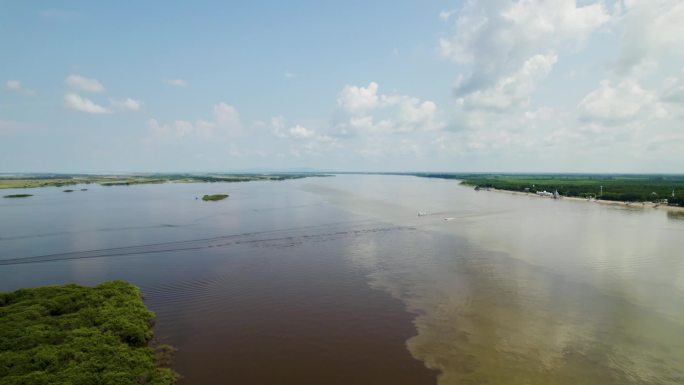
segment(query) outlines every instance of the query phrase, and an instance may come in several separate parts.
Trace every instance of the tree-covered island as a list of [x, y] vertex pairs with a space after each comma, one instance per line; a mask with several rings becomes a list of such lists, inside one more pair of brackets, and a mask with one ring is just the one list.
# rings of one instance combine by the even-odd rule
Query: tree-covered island
[[177, 377], [173, 371], [162, 364], [168, 363], [168, 346], [162, 346], [155, 349], [151, 347], [153, 313], [143, 305], [139, 289], [125, 282], [112, 280], [91, 288], [72, 284], [23, 289], [0, 294], [0, 385], [38, 385], [59, 384], [82, 385], [98, 384], [107, 385], [164, 385], [173, 384]]

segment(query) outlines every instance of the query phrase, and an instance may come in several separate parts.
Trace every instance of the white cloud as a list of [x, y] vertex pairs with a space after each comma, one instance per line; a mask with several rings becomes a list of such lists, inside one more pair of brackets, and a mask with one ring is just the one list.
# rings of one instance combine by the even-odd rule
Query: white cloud
[[338, 136], [351, 136], [361, 133], [379, 134], [402, 133], [437, 130], [444, 127], [444, 123], [437, 118], [437, 105], [431, 101], [425, 101], [405, 95], [387, 95], [378, 93], [379, 85], [375, 82], [371, 82], [367, 87], [347, 85], [340, 92], [337, 99], [337, 105], [344, 114], [342, 121], [335, 126], [334, 130]]
[[368, 87], [361, 87], [348, 85], [343, 88], [337, 99], [338, 106], [347, 111], [353, 113], [360, 112], [374, 108], [378, 105], [379, 99], [377, 94], [378, 84], [374, 82], [371, 82]]
[[[459, 129], [438, 143], [438, 150], [461, 156], [475, 156], [481, 159], [488, 157], [503, 159], [512, 164], [518, 160], [528, 167], [533, 167], [531, 160], [539, 162], [544, 158], [543, 168], [560, 167], [567, 169], [567, 162], [572, 161], [578, 169], [594, 170], [596, 160], [605, 158], [605, 154], [622, 154], [611, 158], [620, 158], [615, 167], [625, 167], [630, 164], [624, 155], [629, 154], [629, 159], [649, 159], [649, 153], [655, 149], [676, 155], [676, 148], [684, 145], [684, 136], [681, 132], [681, 126], [684, 121], [684, 105], [676, 96], [681, 86], [680, 79], [670, 78], [661, 87], [647, 88], [633, 78], [616, 81], [602, 80], [598, 86], [578, 102], [576, 109], [539, 107], [523, 104], [505, 110], [505, 114], [487, 109], [457, 109], [455, 120], [459, 125]], [[605, 162], [601, 164], [603, 170], [614, 165]]]
[[643, 89], [641, 85], [634, 80], [623, 80], [614, 86], [610, 80], [603, 80], [598, 88], [584, 97], [578, 107], [582, 118], [591, 121], [598, 121], [602, 123], [618, 123], [626, 121], [660, 119], [665, 118], [669, 115], [666, 107], [661, 102], [657, 92]]
[[31, 96], [35, 94], [34, 91], [31, 90], [24, 87], [23, 86], [20, 81], [16, 80], [8, 80], [7, 82], [6, 80], [5, 88], [9, 91], [16, 92]]
[[138, 100], [130, 98], [120, 99], [121, 100], [114, 99], [110, 99], [110, 104], [115, 108], [120, 110], [137, 111], [140, 109], [142, 103]]
[[78, 75], [72, 75], [67, 76], [65, 80], [66, 84], [70, 87], [80, 90], [89, 92], [93, 92], [97, 93], [102, 92], [105, 90], [104, 86], [94, 78], [88, 78]]
[[421, 101], [415, 98], [408, 98], [401, 102], [394, 129], [397, 132], [405, 133], [417, 131], [429, 131], [438, 130], [444, 127], [444, 123], [437, 120], [437, 107], [435, 103], [431, 101]]
[[519, 68], [524, 61], [536, 54], [568, 48], [577, 51], [592, 32], [609, 21], [610, 17], [602, 2], [595, 2], [580, 7], [575, 0], [522, 0], [514, 2], [507, 0], [479, 1], [469, 0], [458, 13], [455, 24], [455, 33], [449, 38], [441, 39], [439, 45], [442, 54], [458, 63], [472, 65], [469, 77], [461, 85], [461, 91], [467, 92], [496, 83], [499, 77], [515, 68]]
[[22, 89], [21, 84], [19, 81], [13, 80], [8, 80], [6, 83], [6, 89], [14, 91], [18, 91]]
[[273, 134], [281, 138], [285, 138], [286, 136], [284, 132], [284, 131], [286, 127], [285, 120], [282, 116], [277, 116], [279, 117], [272, 117], [271, 120], [271, 127], [273, 131]]
[[[665, 80], [665, 85], [664, 85], [661, 97], [662, 101], [665, 102], [678, 104], [684, 107], [684, 83], [679, 79], [675, 77], [670, 77]], [[684, 77], [684, 70], [682, 74]]]
[[220, 102], [220, 103], [213, 107], [214, 118], [217, 126], [220, 127], [236, 131], [242, 130], [239, 114], [235, 107], [224, 102]]
[[294, 138], [307, 139], [312, 138], [316, 135], [315, 131], [299, 125], [297, 125], [289, 129], [289, 131], [290, 135]]
[[163, 137], [174, 138], [179, 139], [187, 137], [199, 137], [207, 139], [213, 138], [218, 139], [240, 134], [242, 130], [242, 126], [237, 109], [231, 105], [224, 102], [220, 102], [212, 108], [213, 116], [211, 120], [199, 119], [193, 122], [186, 120], [177, 120], [172, 123], [161, 123], [155, 119], [148, 119], [148, 127], [156, 134]]
[[371, 82], [367, 87], [359, 86], [346, 85], [339, 94], [337, 100], [337, 104], [340, 108], [349, 113], [357, 114], [380, 107], [396, 104], [400, 100], [397, 96], [378, 95], [379, 85], [375, 82]]
[[609, 80], [603, 80], [599, 88], [593, 91], [583, 98], [579, 105], [579, 108], [584, 117], [588, 119], [597, 119], [610, 121], [615, 120], [623, 120], [635, 117], [643, 107], [642, 98], [646, 98], [645, 102], [653, 102], [654, 95], [646, 92], [636, 82], [630, 81], [622, 81], [615, 88]]
[[188, 84], [187, 83], [184, 79], [176, 78], [174, 79], [162, 79], [162, 82], [167, 85], [178, 87], [184, 87]]
[[[455, 33], [450, 38], [440, 40], [441, 53], [456, 62], [462, 72], [455, 87], [457, 101], [449, 126], [453, 133], [434, 144], [441, 151], [449, 151], [453, 154], [477, 154], [481, 156], [516, 158], [520, 154], [529, 159], [551, 156], [556, 152], [571, 148], [577, 151], [582, 146], [615, 136], [623, 138], [630, 134], [585, 120], [578, 120], [578, 112], [533, 105], [532, 99], [540, 84], [548, 78], [559, 59], [559, 52], [579, 53], [592, 33], [604, 25], [609, 25], [612, 17], [601, 1], [578, 2], [574, 0], [512, 0], [477, 1], [470, 0], [454, 16]], [[588, 98], [585, 107], [577, 109], [588, 115], [586, 106], [595, 113], [599, 110]]]
[[319, 134], [316, 130], [305, 127], [299, 124], [288, 128], [286, 124], [285, 119], [281, 116], [271, 118], [271, 128], [274, 135], [279, 138], [284, 139], [288, 138], [298, 140], [311, 140], [321, 142], [332, 142], [334, 139], [326, 135]]
[[64, 98], [67, 107], [73, 109], [77, 111], [94, 114], [102, 114], [111, 113], [111, 111], [104, 107], [97, 104], [86, 98], [84, 98], [77, 94], [69, 93], [64, 96]]
[[624, 6], [619, 8], [619, 27], [623, 29], [622, 50], [618, 70], [622, 73], [637, 71], [650, 67], [655, 67], [663, 56], [671, 60], [675, 57], [681, 58], [684, 54], [681, 49], [684, 44], [684, 3], [680, 0], [631, 0], [623, 2]]
[[284, 77], [287, 78], [295, 78], [299, 76], [298, 74], [288, 71], [287, 70], [284, 74]]
[[504, 110], [527, 103], [537, 87], [538, 83], [548, 76], [557, 60], [557, 55], [553, 53], [549, 53], [544, 55], [535, 55], [525, 61], [522, 66], [516, 73], [502, 78], [493, 86], [475, 91], [465, 96], [458, 99], [459, 104], [468, 109], [476, 108], [487, 109]]
[[439, 16], [440, 20], [445, 21], [445, 22], [449, 20], [452, 15], [456, 11], [450, 10], [452, 11], [444, 11], [444, 10], [440, 12]]

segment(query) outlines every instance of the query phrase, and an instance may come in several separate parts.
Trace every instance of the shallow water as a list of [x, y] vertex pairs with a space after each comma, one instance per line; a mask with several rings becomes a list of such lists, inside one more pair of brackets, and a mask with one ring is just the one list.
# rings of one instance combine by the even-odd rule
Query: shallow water
[[[142, 288], [146, 303], [158, 313], [156, 335], [180, 348], [173, 366], [184, 375], [183, 383], [300, 384], [684, 384], [684, 219], [661, 210], [628, 208], [480, 191], [476, 192], [453, 181], [400, 176], [340, 176], [329, 178], [229, 184], [176, 184], [111, 187], [89, 186], [89, 191], [66, 194], [59, 189], [33, 190], [36, 196], [22, 200], [0, 200], [0, 290], [60, 282], [91, 284], [114, 278], [130, 280]], [[222, 202], [203, 202], [195, 197], [224, 191], [232, 196]]]

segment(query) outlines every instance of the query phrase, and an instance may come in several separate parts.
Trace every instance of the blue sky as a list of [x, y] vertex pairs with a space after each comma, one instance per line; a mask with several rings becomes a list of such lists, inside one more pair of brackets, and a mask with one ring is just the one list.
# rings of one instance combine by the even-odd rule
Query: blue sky
[[489, 0], [464, 2], [450, 1], [243, 2], [54, 2], [0, 1], [0, 86], [0, 172], [236, 171], [254, 169], [302, 169], [378, 171], [442, 170], [450, 171], [667, 172], [683, 172], [684, 161], [684, 42], [684, 4], [680, 1]]

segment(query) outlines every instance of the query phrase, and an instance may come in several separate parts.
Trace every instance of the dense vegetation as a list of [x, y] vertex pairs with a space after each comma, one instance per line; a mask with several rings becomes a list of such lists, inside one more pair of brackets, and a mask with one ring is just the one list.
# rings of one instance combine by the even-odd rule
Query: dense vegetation
[[34, 196], [31, 194], [13, 194], [9, 195], [5, 195], [4, 198], [24, 198]]
[[224, 194], [214, 194], [212, 195], [204, 195], [202, 198], [203, 201], [217, 201], [222, 200], [228, 197], [230, 195]]
[[285, 173], [281, 174], [167, 174], [127, 175], [106, 175], [60, 174], [40, 175], [32, 174], [26, 175], [0, 176], [0, 188], [30, 188], [55, 186], [59, 187], [80, 184], [88, 184], [95, 183], [105, 186], [126, 186], [140, 184], [151, 184], [172, 182], [181, 183], [206, 182], [240, 182], [265, 180], [278, 181], [315, 176], [323, 176], [316, 174], [294, 174]]
[[619, 201], [659, 201], [665, 199], [671, 204], [684, 205], [684, 175], [619, 175], [535, 174], [450, 174], [414, 174], [419, 176], [462, 180], [464, 184], [473, 186], [486, 187], [512, 191], [527, 191], [532, 192], [557, 190], [562, 196], [587, 197], [594, 197], [606, 200]]
[[164, 179], [146, 178], [128, 178], [130, 179], [111, 181], [103, 181], [97, 182], [103, 186], [125, 186], [141, 184], [156, 184], [165, 183], [168, 181]]
[[78, 385], [95, 384], [127, 385], [151, 384], [162, 385], [175, 383], [176, 376], [171, 370], [158, 365], [161, 359], [148, 345], [152, 337], [151, 324], [154, 314], [143, 305], [138, 288], [121, 281], [111, 281], [92, 287], [84, 287], [76, 285], [50, 286], [0, 293], [0, 385], [33, 385], [64, 384]]

